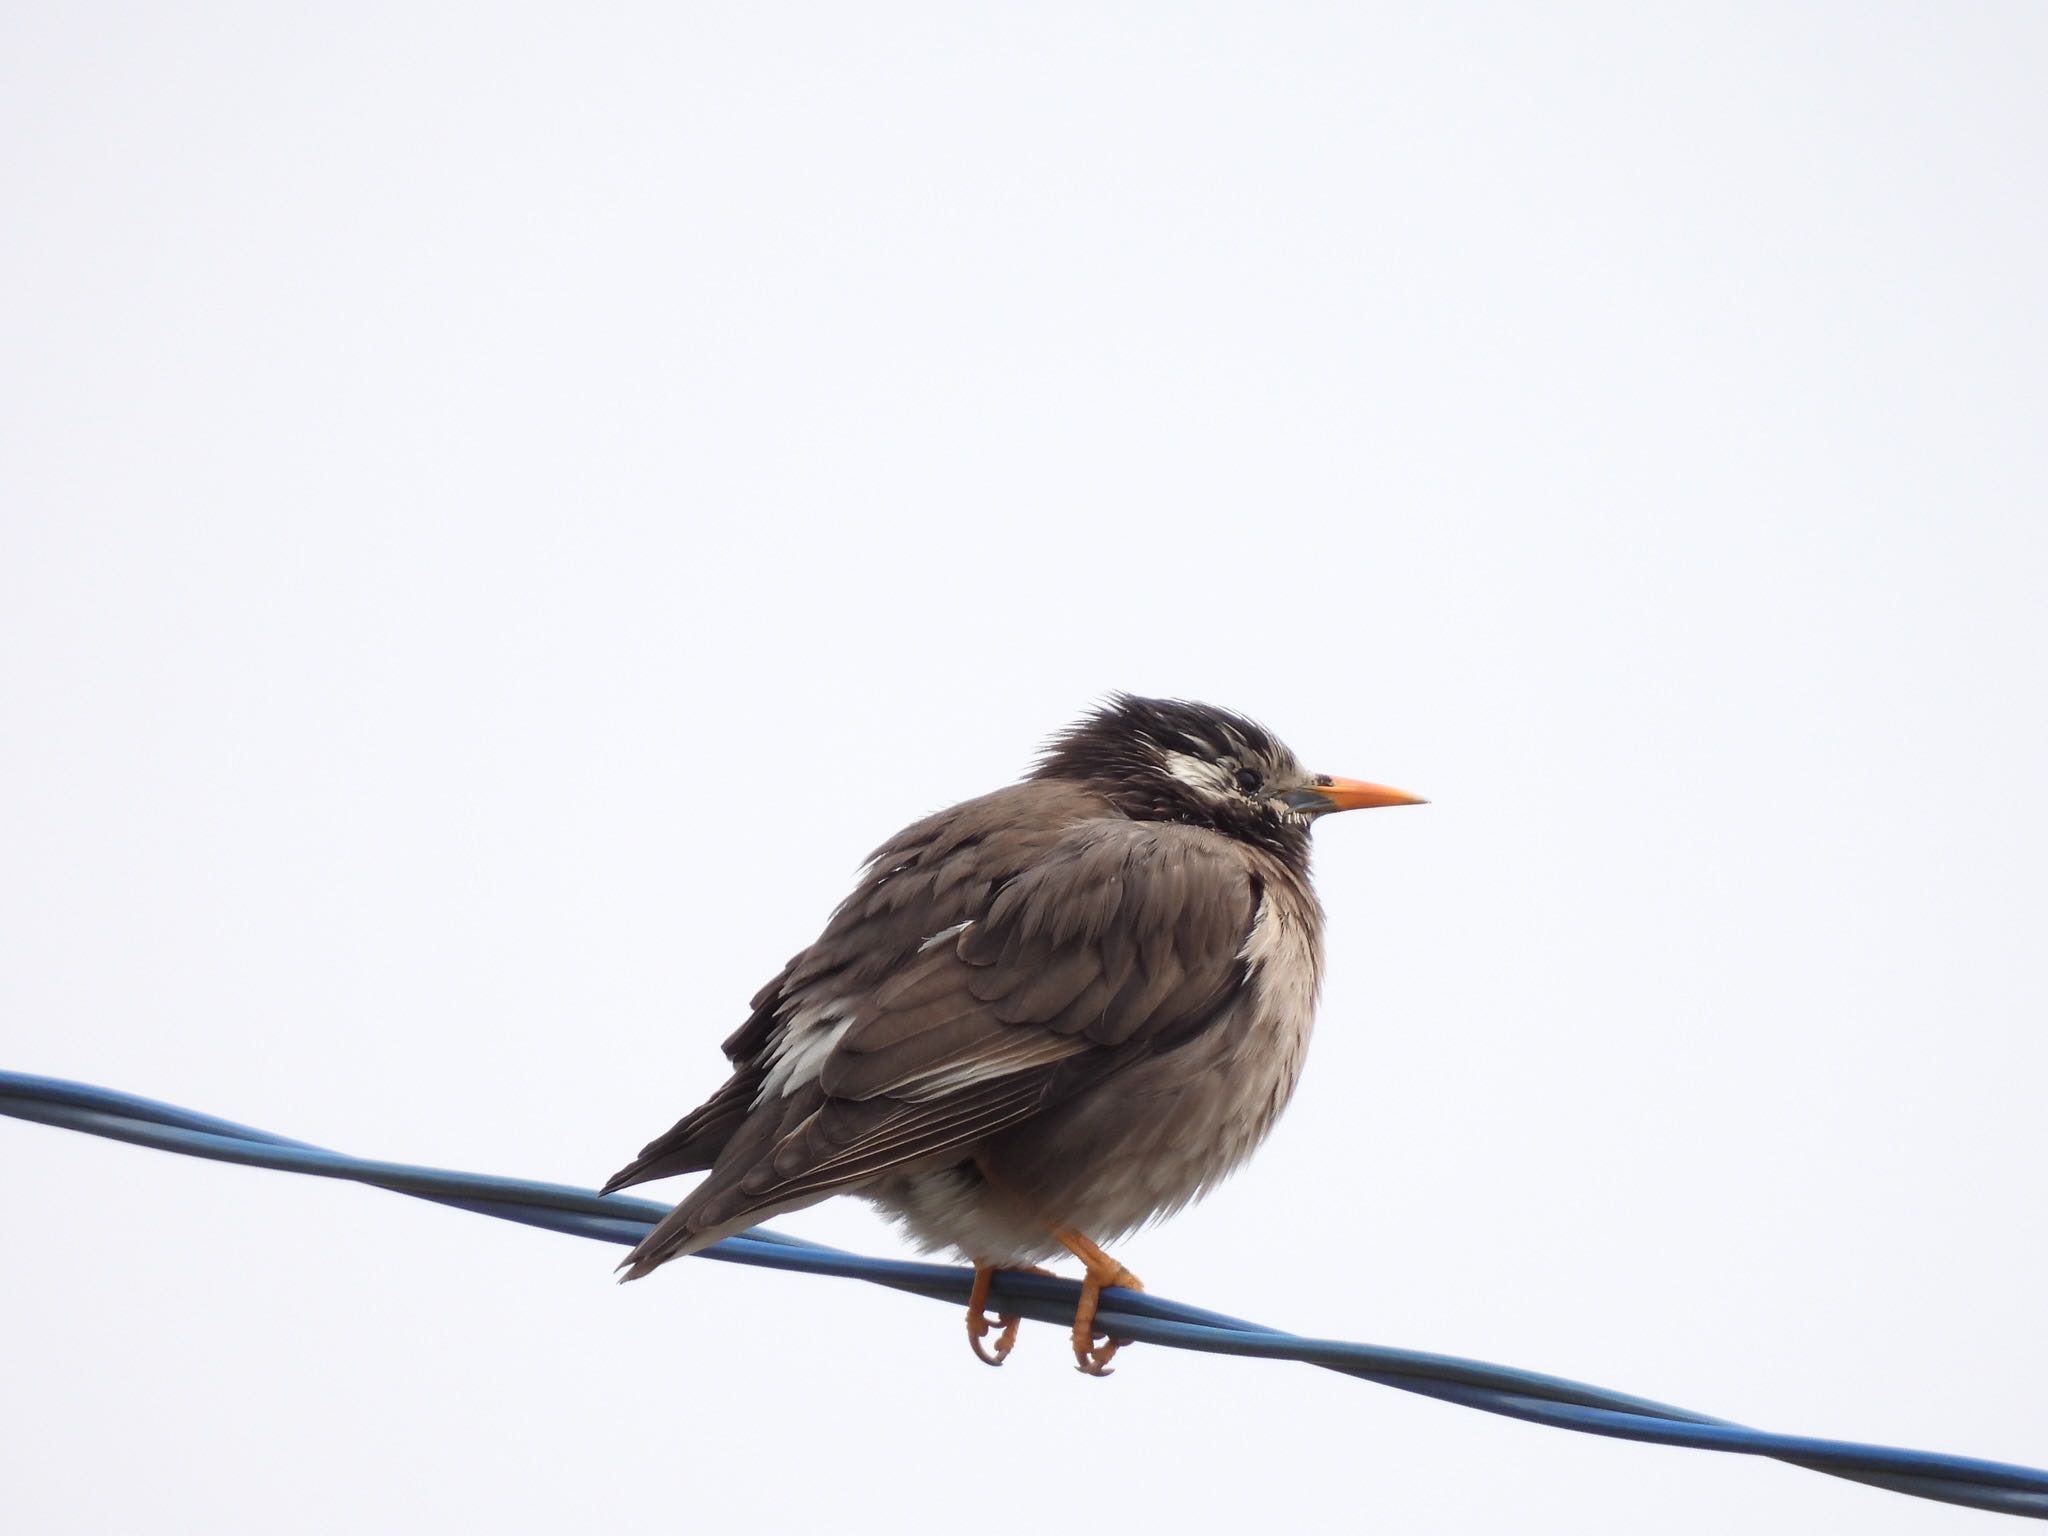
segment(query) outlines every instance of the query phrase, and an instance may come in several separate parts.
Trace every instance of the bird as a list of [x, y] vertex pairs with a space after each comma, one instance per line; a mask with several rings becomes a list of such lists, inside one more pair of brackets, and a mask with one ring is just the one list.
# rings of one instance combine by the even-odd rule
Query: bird
[[1309, 1040], [1321, 975], [1323, 914], [1309, 879], [1310, 828], [1331, 812], [1425, 802], [1388, 786], [1308, 772], [1274, 734], [1245, 716], [1207, 704], [1115, 693], [1052, 739], [1022, 781], [929, 815], [880, 845], [819, 935], [753, 997], [749, 1017], [724, 1043], [729, 1080], [606, 1182], [604, 1193], [688, 1172], [706, 1173], [619, 1264], [628, 1281], [764, 1221], [841, 1193], [866, 1198], [925, 1252], [949, 1250], [975, 1268], [966, 1328], [976, 1356], [1000, 1366], [1016, 1341], [1019, 1317], [987, 1314], [994, 1276], [1070, 1253], [1085, 1271], [1070, 1337], [1077, 1368], [1101, 1376], [1122, 1343], [1094, 1327], [1103, 1291], [1142, 1284], [1102, 1247], [1187, 1207], [1239, 1167], [1265, 1138], [1295, 1089]]

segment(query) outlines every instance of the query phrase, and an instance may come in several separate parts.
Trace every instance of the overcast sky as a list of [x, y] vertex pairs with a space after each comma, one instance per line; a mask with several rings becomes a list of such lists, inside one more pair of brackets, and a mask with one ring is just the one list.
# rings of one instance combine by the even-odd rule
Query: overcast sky
[[[1475, 1356], [1581, 1378], [1772, 1428], [2048, 1463], [2048, 1113], [2048, 602], [2047, 18], [2038, 6], [68, 6], [12, 3], [0, 28], [0, 1063], [176, 1101], [361, 1154], [594, 1184], [711, 1088], [747, 997], [814, 932], [868, 850], [910, 818], [1013, 779], [1045, 736], [1113, 687], [1198, 697], [1265, 719], [1313, 766], [1426, 793], [1429, 809], [1340, 819], [1317, 834], [1331, 951], [1319, 1032], [1300, 1096], [1260, 1158], [1207, 1204], [1118, 1249], [1157, 1292], [1306, 1332]], [[1994, 1521], [1766, 1463], [1569, 1436], [1294, 1367], [1128, 1349], [1109, 1382], [1078, 1377], [1058, 1330], [1031, 1325], [1004, 1371], [973, 1362], [955, 1310], [852, 1285], [690, 1262], [615, 1288], [615, 1250], [356, 1189], [207, 1164], [0, 1120], [0, 1482], [21, 1531], [869, 1530], [1959, 1531]], [[835, 1201], [786, 1229], [884, 1254], [906, 1250], [865, 1208]]]

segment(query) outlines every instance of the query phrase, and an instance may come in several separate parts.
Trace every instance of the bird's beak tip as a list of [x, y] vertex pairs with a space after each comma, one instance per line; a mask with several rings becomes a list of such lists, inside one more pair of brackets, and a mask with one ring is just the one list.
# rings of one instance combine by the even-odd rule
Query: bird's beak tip
[[1321, 813], [1366, 808], [1427, 804], [1426, 798], [1389, 786], [1338, 777], [1321, 776], [1314, 785], [1297, 792], [1305, 809]]

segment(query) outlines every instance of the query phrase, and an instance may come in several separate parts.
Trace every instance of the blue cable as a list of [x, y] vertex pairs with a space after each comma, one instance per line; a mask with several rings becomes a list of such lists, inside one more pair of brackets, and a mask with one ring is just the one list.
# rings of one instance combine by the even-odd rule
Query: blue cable
[[[1141, 1292], [1112, 1291], [1098, 1314], [1098, 1324], [1118, 1338], [1203, 1352], [1304, 1362], [1410, 1392], [1527, 1421], [1619, 1438], [1761, 1456], [1910, 1495], [2036, 1519], [2048, 1519], [2048, 1471], [1937, 1453], [1770, 1433], [1586, 1384], [1454, 1357], [1341, 1341], [1304, 1338]], [[0, 1071], [0, 1114], [194, 1156], [362, 1183], [498, 1218], [622, 1245], [637, 1242], [669, 1208], [661, 1203], [567, 1186], [355, 1158], [179, 1107], [65, 1080]], [[964, 1306], [972, 1272], [957, 1267], [864, 1257], [758, 1228], [703, 1251], [704, 1258], [866, 1281]], [[1003, 1274], [993, 1289], [1002, 1310], [1062, 1326], [1072, 1321], [1079, 1284], [1052, 1276]]]

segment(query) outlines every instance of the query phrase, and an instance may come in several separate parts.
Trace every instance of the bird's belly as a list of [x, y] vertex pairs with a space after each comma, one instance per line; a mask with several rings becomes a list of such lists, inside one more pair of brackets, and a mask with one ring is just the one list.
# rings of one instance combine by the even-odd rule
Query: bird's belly
[[1073, 1228], [1099, 1242], [1108, 1242], [1187, 1206], [1238, 1167], [1266, 1136], [1295, 1087], [1308, 1041], [1313, 992], [1296, 1000], [1273, 988], [1254, 988], [1230, 1017], [1178, 1049], [1150, 1058], [973, 1149], [973, 1162], [899, 1172], [865, 1192], [926, 1248], [952, 1248], [974, 1261], [1014, 1264], [1038, 1262], [1063, 1251], [1048, 1235], [1049, 1224]]

